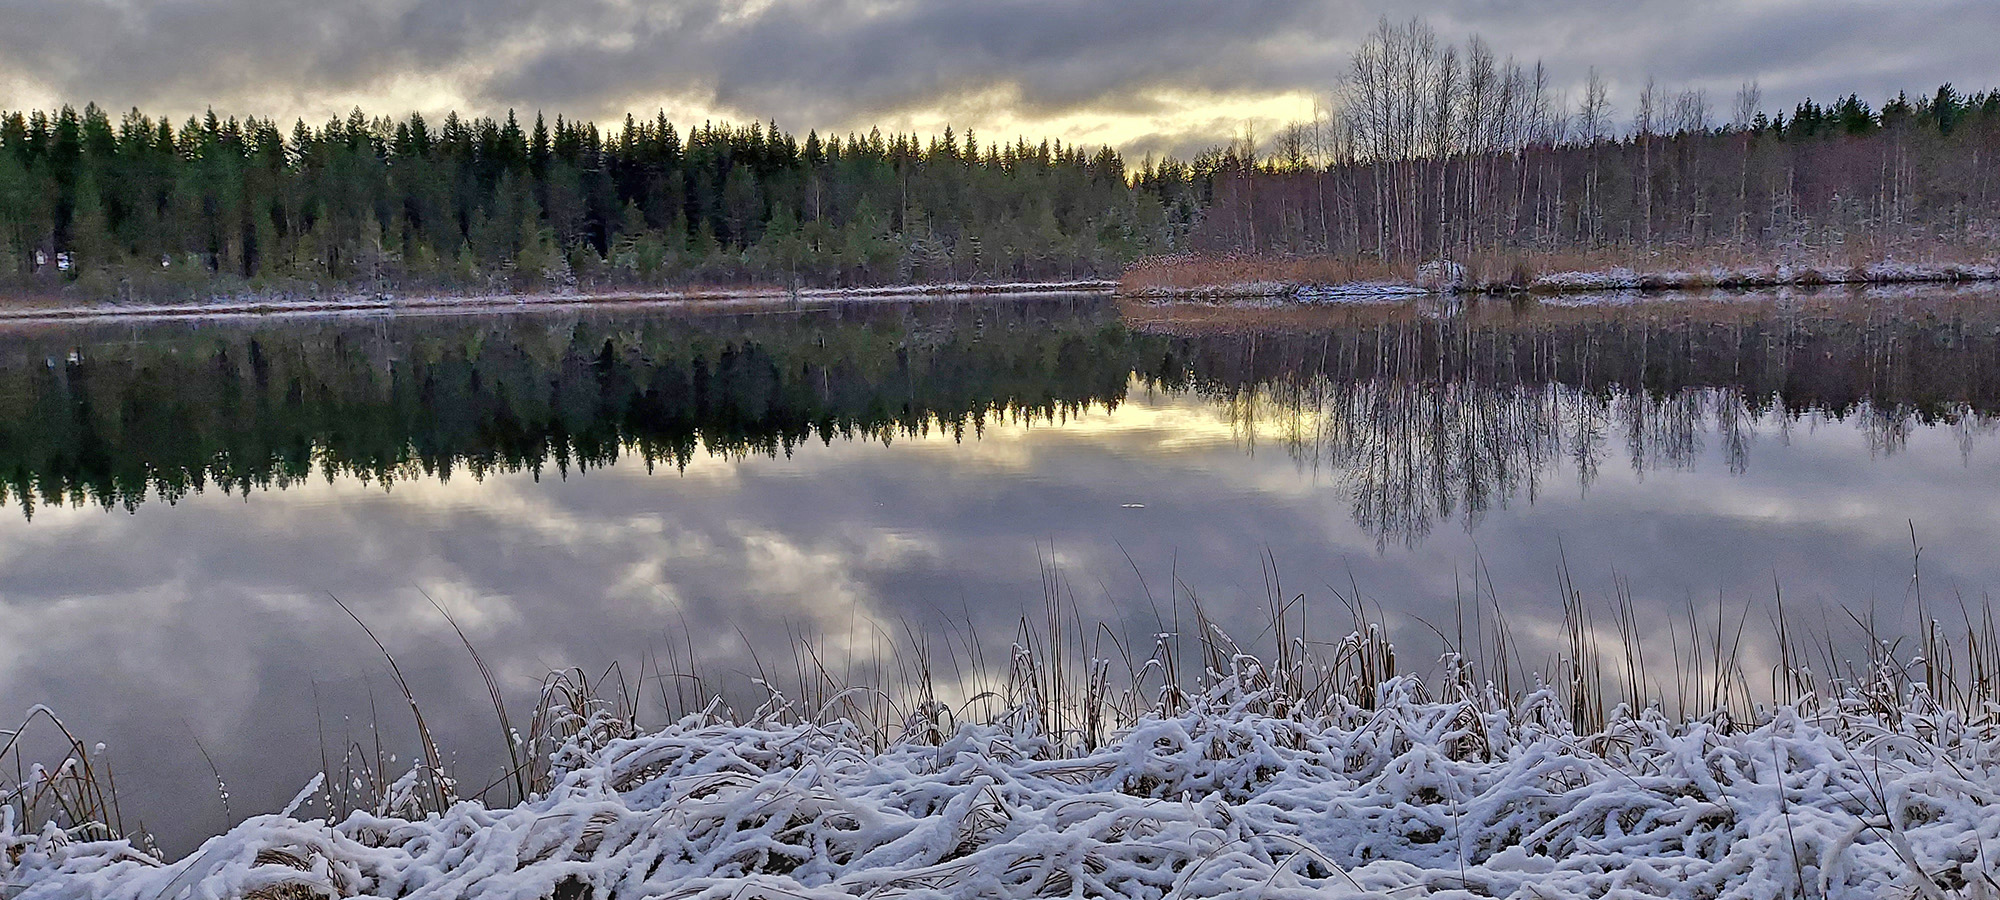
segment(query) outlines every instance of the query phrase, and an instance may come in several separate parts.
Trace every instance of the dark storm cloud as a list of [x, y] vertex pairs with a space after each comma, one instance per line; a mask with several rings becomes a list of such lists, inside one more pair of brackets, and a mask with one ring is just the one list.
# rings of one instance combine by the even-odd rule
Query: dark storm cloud
[[[1613, 81], [1621, 119], [1648, 74], [1668, 88], [1706, 88], [1717, 110], [1740, 81], [1761, 80], [1769, 107], [1857, 92], [1876, 101], [1899, 90], [1928, 91], [1947, 79], [1970, 89], [2000, 83], [2000, 64], [1984, 44], [2000, 30], [2000, 5], [1984, 0], [1810, 3], [1781, 0], [1710, 0], [1605, 4], [1583, 0], [1449, 0], [1421, 7], [1378, 0], [1187, 0], [1183, 2], [1040, 0], [772, 0], [768, 2], [565, 0], [0, 0], [0, 92], [0, 106], [94, 99], [116, 108], [136, 104], [182, 116], [211, 104], [234, 112], [325, 116], [354, 101], [385, 111], [447, 103], [492, 113], [516, 106], [603, 120], [661, 105], [680, 112], [776, 120], [790, 128], [864, 128], [873, 123], [954, 121], [1022, 130], [1061, 117], [1071, 139], [1112, 139], [1133, 150], [1179, 151], [1224, 138], [1241, 127], [1256, 99], [1324, 91], [1344, 69], [1346, 54], [1380, 15], [1424, 14], [1448, 41], [1482, 33], [1502, 55], [1546, 60], [1558, 86], [1574, 86], [1593, 65]], [[1105, 120], [1097, 135], [1076, 121]]]

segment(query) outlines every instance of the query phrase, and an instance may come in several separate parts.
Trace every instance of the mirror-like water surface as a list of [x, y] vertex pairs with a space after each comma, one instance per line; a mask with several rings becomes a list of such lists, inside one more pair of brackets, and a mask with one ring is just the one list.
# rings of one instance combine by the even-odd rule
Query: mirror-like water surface
[[[1231, 631], [1255, 638], [1266, 619], [1265, 552], [1291, 592], [1331, 605], [1357, 589], [1395, 621], [1449, 623], [1468, 594], [1498, 600], [1529, 657], [1547, 654], [1561, 622], [1560, 572], [1601, 601], [1626, 585], [1643, 617], [1764, 615], [1775, 584], [1833, 634], [1843, 606], [1888, 620], [1906, 616], [1915, 527], [1926, 585], [1975, 605], [1999, 579], [1994, 416], [2000, 413], [2000, 302], [1988, 293], [1857, 296], [1841, 293], [1589, 306], [1375, 307], [1126, 320], [1110, 300], [1081, 297], [872, 305], [755, 313], [575, 310], [500, 316], [38, 326], [0, 337], [0, 710], [47, 702], [88, 739], [110, 744], [126, 812], [179, 850], [226, 816], [203, 750], [228, 785], [232, 818], [280, 807], [333, 750], [382, 737], [392, 753], [415, 748], [380, 654], [329, 595], [367, 619], [395, 655], [468, 786], [496, 769], [492, 711], [471, 660], [425, 594], [451, 610], [508, 690], [528, 695], [552, 667], [635, 665], [670, 645], [693, 647], [715, 680], [743, 688], [756, 670], [751, 654], [815, 634], [847, 659], [866, 658], [905, 632], [971, 630], [1002, 646], [1057, 570], [1081, 615], [1147, 641], [1175, 596], [1193, 594]], [[1746, 669], [1770, 664], [1752, 636]]]

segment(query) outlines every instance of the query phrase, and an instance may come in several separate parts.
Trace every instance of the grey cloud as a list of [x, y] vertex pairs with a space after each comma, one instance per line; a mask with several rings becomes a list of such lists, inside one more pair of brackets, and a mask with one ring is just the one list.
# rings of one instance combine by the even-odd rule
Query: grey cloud
[[1022, 2], [908, 4], [877, 13], [830, 14], [822, 6], [800, 3], [777, 4], [753, 19], [726, 23], [716, 16], [667, 28], [641, 27], [628, 50], [611, 50], [609, 35], [578, 35], [574, 42], [545, 47], [531, 63], [484, 86], [487, 99], [529, 96], [540, 101], [588, 104], [592, 98], [623, 89], [631, 101], [690, 82], [711, 84], [715, 103], [751, 115], [768, 115], [804, 125], [852, 125], [859, 116], [941, 105], [997, 87], [1013, 88], [1019, 113], [1041, 115], [1083, 109], [1130, 110], [1133, 93], [1160, 86], [1215, 90], [1264, 90], [1274, 81], [1256, 45], [1311, 19], [1312, 4], [1289, 0], [1256, 3], [1225, 20], [1211, 4], [1188, 16], [1159, 16], [1137, 1], [1091, 4]]
[[[942, 113], [976, 127], [980, 119], [1028, 121], [1063, 115], [1151, 115], [1162, 90], [1245, 98], [1324, 90], [1340, 75], [1347, 53], [1378, 16], [1426, 15], [1448, 40], [1483, 33], [1499, 53], [1547, 60], [1559, 85], [1577, 83], [1595, 65], [1621, 88], [1621, 109], [1647, 76], [1724, 95], [1742, 80], [1761, 79], [1772, 107], [1854, 91], [1876, 100], [1898, 90], [1927, 91], [1945, 79], [1973, 89], [2000, 82], [2000, 64], [1984, 44], [2000, 29], [2000, 8], [1983, 0], [1805, 3], [1759, 0], [1603, 4], [1578, 0], [1451, 0], [1417, 7], [1377, 0], [1185, 0], [1154, 2], [782, 0], [750, 8], [717, 0], [355, 0], [341, 3], [273, 0], [0, 0], [0, 75], [42, 84], [58, 100], [144, 106], [180, 116], [210, 105], [240, 113], [326, 115], [340, 97], [385, 96], [397, 83], [430, 82], [488, 114], [514, 107], [606, 120], [665, 101], [802, 128], [855, 128]], [[1182, 153], [1226, 138], [1230, 128], [1192, 127], [1128, 141], [1129, 147]], [[1223, 101], [1212, 118], [1239, 122]]]

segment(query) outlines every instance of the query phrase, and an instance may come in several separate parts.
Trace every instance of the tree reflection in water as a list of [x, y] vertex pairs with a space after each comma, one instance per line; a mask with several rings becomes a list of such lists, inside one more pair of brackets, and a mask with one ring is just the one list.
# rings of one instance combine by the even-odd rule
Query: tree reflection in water
[[788, 455], [807, 441], [893, 440], [936, 433], [975, 440], [992, 421], [1061, 421], [1083, 410], [1118, 408], [1134, 384], [1207, 398], [1250, 450], [1274, 440], [1304, 468], [1335, 474], [1351, 488], [1354, 518], [1382, 544], [1415, 544], [1447, 521], [1473, 527], [1495, 506], [1534, 499], [1564, 469], [1587, 491], [1610, 464], [1645, 474], [1694, 467], [1713, 448], [1734, 475], [1749, 471], [1757, 444], [1827, 419], [1858, 423], [1874, 455], [1896, 454], [1920, 427], [1947, 425], [1966, 455], [2000, 409], [2000, 303], [1990, 291], [1898, 294], [1831, 292], [1576, 305], [1399, 303], [1269, 311], [1125, 306], [1090, 297], [863, 304], [802, 311], [708, 314], [606, 309], [500, 316], [89, 326], [0, 334], [0, 503], [126, 506], [212, 489], [243, 492], [344, 475], [375, 481], [601, 467], [634, 455], [650, 466], [684, 467], [697, 455]]
[[351, 476], [374, 481], [599, 468], [633, 455], [650, 467], [684, 468], [696, 456], [788, 455], [806, 441], [892, 440], [935, 432], [974, 436], [994, 420], [1058, 420], [1096, 404], [1116, 404], [1130, 380], [1124, 329], [1102, 298], [1058, 297], [996, 304], [944, 302], [849, 305], [811, 311], [697, 315], [605, 309], [511, 316], [105, 326], [37, 332], [0, 339], [0, 498], [32, 514], [38, 503], [135, 507], [151, 497], [171, 501], [193, 492], [282, 488], [311, 477]]
[[1978, 436], [1992, 432], [2000, 402], [2000, 309], [1985, 294], [1889, 298], [1843, 294], [1716, 301], [1673, 301], [1598, 307], [1486, 306], [1451, 315], [1426, 315], [1423, 307], [1389, 306], [1330, 311], [1317, 322], [1290, 316], [1278, 322], [1241, 322], [1171, 339], [1174, 364], [1155, 370], [1156, 383], [1182, 377], [1212, 400], [1248, 450], [1273, 439], [1305, 469], [1337, 475], [1351, 488], [1354, 519], [1381, 544], [1417, 544], [1445, 521], [1475, 528], [1488, 510], [1520, 499], [1533, 503], [1552, 475], [1566, 466], [1585, 492], [1614, 459], [1642, 479], [1649, 472], [1693, 469], [1712, 447], [1732, 475], [1744, 475], [1759, 440], [1787, 441], [1793, 429], [1839, 420], [1857, 425], [1872, 455], [1895, 455], [1922, 426], [1947, 426], [1965, 456]]

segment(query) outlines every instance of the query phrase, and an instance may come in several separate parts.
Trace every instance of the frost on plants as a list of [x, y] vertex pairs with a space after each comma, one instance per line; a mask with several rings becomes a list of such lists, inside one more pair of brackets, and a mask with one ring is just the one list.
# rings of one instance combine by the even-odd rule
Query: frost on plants
[[549, 788], [508, 809], [466, 801], [411, 816], [355, 812], [336, 822], [299, 819], [298, 807], [249, 819], [170, 865], [124, 841], [0, 818], [0, 883], [12, 898], [336, 897], [857, 898], [918, 897], [1674, 897], [1705, 898], [1994, 896], [2000, 737], [1991, 721], [1928, 703], [1920, 686], [1892, 716], [1861, 696], [1777, 707], [1744, 724], [1721, 714], [1684, 721], [1618, 709], [1596, 730], [1575, 728], [1555, 687], [1508, 699], [1460, 681], [1434, 696], [1410, 676], [1386, 678], [1364, 697], [1328, 691], [1309, 704], [1255, 660], [1240, 656], [1201, 693], [1158, 705], [1093, 748], [1044, 728], [1036, 715], [1003, 715], [938, 737], [879, 744], [854, 723], [767, 715], [734, 722], [711, 709], [643, 735], [606, 716], [555, 750]]

